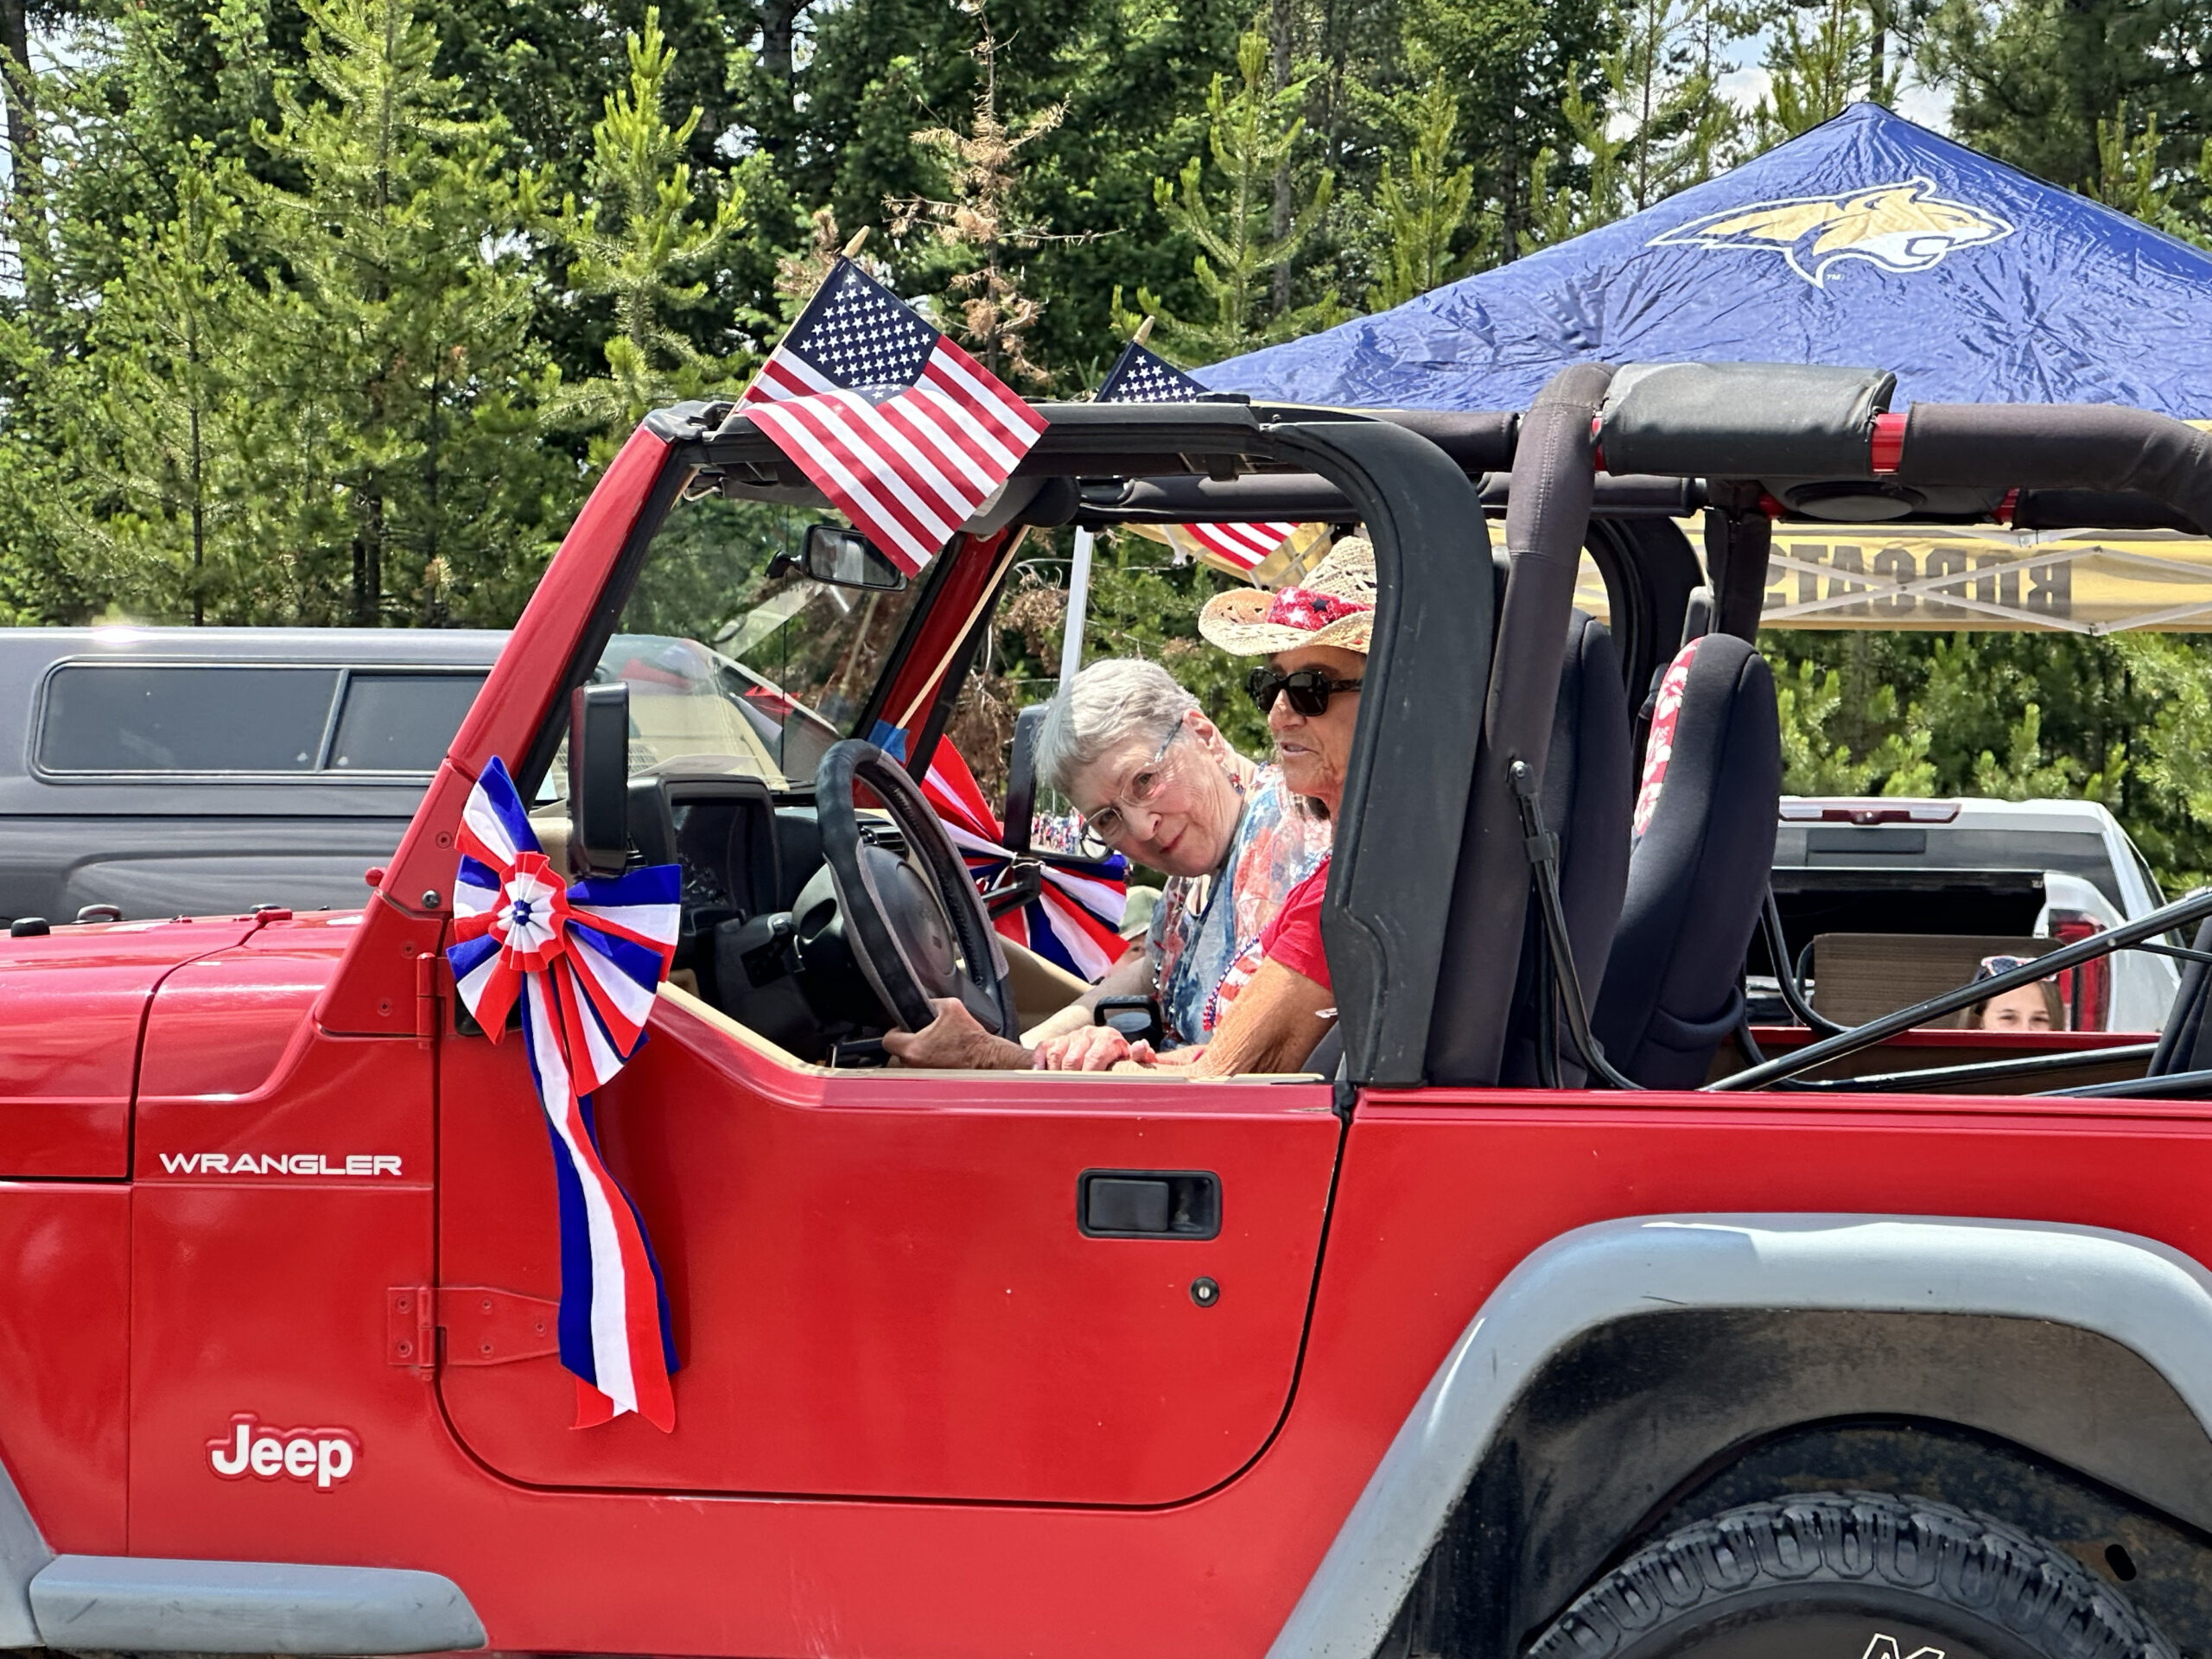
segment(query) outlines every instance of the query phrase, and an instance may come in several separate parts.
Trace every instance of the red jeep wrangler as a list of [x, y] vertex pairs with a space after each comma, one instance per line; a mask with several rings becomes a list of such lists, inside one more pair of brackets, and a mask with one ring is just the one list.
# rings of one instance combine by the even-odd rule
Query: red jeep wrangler
[[[2042, 957], [2027, 977], [2119, 947], [2181, 951], [2190, 979], [2161, 1041], [2029, 1033], [1932, 1072], [1889, 1039], [1990, 986], [1836, 1033], [1743, 1023], [1745, 956], [1763, 921], [1780, 773], [1774, 697], [1754, 637], [1773, 514], [2212, 524], [2212, 443], [2180, 423], [2109, 409], [1888, 407], [1888, 377], [1828, 369], [1572, 369], [1524, 416], [1366, 416], [1244, 405], [1063, 406], [999, 502], [905, 588], [860, 559], [824, 583], [768, 559], [817, 497], [741, 413], [693, 404], [649, 419], [578, 518], [363, 912], [62, 927], [0, 956], [0, 1645], [84, 1650], [372, 1654], [461, 1649], [767, 1656], [1692, 1655], [1706, 1659], [2037, 1659], [2212, 1650], [2212, 1139], [2203, 956], [2169, 942], [2205, 897]], [[1082, 989], [995, 934], [940, 826], [860, 736], [882, 734], [918, 777], [1008, 577], [1022, 526], [1291, 518], [1367, 524], [1382, 589], [1325, 917], [1342, 1041], [1298, 1077], [929, 1073], [864, 1065], [871, 1037], [950, 992], [1005, 1027]], [[632, 1415], [581, 1430], [553, 1335], [562, 1268], [546, 1132], [525, 1054], [460, 1019], [447, 962], [462, 808], [497, 756], [573, 866], [676, 861], [683, 933], [645, 1047], [596, 1100], [601, 1141], [659, 1252], [680, 1357], [672, 1433]], [[742, 590], [766, 596], [712, 644], [749, 671], [694, 702], [669, 641]], [[627, 686], [633, 736], [569, 719], [592, 682]], [[1606, 576], [1618, 639], [1570, 609], [1586, 549]], [[1640, 794], [1630, 761], [1647, 687], [1673, 660]], [[1667, 518], [1702, 504], [1709, 529], [1702, 574]], [[1484, 497], [1506, 496], [1504, 554], [1489, 543]]]

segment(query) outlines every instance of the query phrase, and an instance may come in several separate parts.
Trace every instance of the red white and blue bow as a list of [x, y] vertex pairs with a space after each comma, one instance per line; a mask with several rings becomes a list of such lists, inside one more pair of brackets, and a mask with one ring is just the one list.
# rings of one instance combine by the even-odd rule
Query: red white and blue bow
[[[1126, 912], [1128, 861], [1116, 853], [1103, 861], [1056, 855], [1040, 860], [1043, 885], [1038, 899], [995, 919], [996, 931], [1087, 981], [1096, 982], [1128, 948], [1117, 932]], [[1003, 878], [1014, 856], [1001, 841], [1002, 830], [963, 759], [949, 741], [939, 741], [922, 788], [980, 887], [988, 892]]]
[[460, 998], [495, 1044], [519, 1000], [525, 1052], [554, 1145], [563, 1266], [558, 1343], [563, 1364], [579, 1378], [577, 1427], [634, 1411], [667, 1432], [675, 1426], [671, 1374], [677, 1367], [666, 1295], [637, 1209], [601, 1160], [590, 1098], [635, 1052], [673, 955], [679, 926], [680, 872], [669, 864], [565, 886], [543, 854], [504, 762], [493, 757], [464, 808], [454, 906], [455, 943], [448, 949]]

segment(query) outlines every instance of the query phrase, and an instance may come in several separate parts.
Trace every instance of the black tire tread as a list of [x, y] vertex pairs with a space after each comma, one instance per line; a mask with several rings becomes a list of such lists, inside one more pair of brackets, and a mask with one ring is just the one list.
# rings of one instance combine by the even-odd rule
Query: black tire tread
[[2175, 1650], [2127, 1601], [2069, 1555], [2001, 1522], [1923, 1499], [1867, 1493], [1812, 1493], [1748, 1504], [1681, 1529], [1643, 1548], [1577, 1599], [1529, 1649], [1529, 1659], [1602, 1659], [1721, 1595], [1774, 1588], [1791, 1583], [1872, 1585], [1923, 1593], [1972, 1611], [2061, 1659], [2176, 1659]]

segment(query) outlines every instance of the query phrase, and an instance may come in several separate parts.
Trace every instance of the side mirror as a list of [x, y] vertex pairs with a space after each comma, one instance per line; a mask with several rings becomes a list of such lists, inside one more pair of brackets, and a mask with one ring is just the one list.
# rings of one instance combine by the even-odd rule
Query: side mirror
[[629, 688], [625, 683], [580, 685], [571, 694], [568, 751], [570, 861], [581, 875], [601, 877], [619, 875], [627, 865], [629, 849], [627, 812], [628, 786]]
[[1029, 853], [1035, 808], [1035, 770], [1037, 742], [1051, 704], [1039, 702], [1023, 709], [1017, 715], [1011, 747], [1002, 818], [1004, 844], [1017, 856]]
[[865, 590], [897, 591], [906, 588], [907, 577], [889, 557], [857, 531], [830, 524], [814, 524], [807, 528], [799, 563], [807, 577], [824, 584]]

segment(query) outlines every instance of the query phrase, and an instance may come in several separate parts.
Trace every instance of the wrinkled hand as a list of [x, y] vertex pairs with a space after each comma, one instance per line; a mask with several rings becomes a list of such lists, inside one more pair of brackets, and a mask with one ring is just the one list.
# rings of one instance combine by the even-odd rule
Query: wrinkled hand
[[1092, 1025], [1039, 1043], [1034, 1052], [1035, 1070], [1109, 1071], [1118, 1062], [1131, 1061], [1149, 1066], [1157, 1061], [1150, 1043], [1141, 1040], [1133, 1044], [1121, 1033], [1110, 1027]]
[[1109, 1027], [1094, 1025], [1082, 1027], [1039, 1042], [1034, 1052], [1033, 1067], [1041, 1071], [1104, 1071], [1129, 1054], [1130, 1044], [1121, 1033]]
[[957, 998], [931, 999], [934, 1019], [919, 1032], [887, 1031], [882, 1039], [885, 1049], [909, 1066], [939, 1069], [1020, 1069], [1029, 1064], [1029, 1054], [1015, 1044], [989, 1033]]

